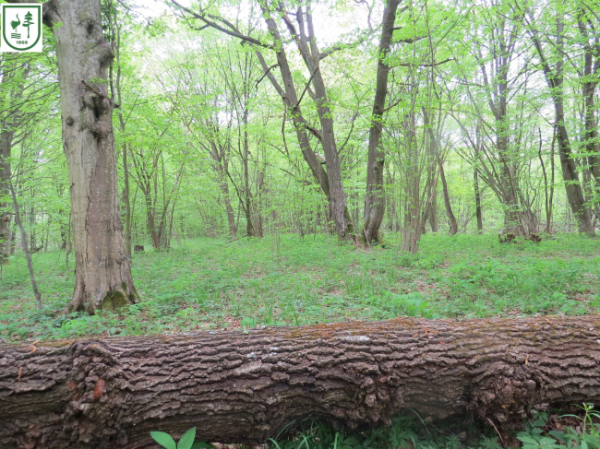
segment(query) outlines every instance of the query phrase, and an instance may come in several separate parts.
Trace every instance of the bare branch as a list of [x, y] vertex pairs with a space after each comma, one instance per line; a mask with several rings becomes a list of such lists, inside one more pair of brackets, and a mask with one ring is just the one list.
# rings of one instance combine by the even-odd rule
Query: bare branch
[[205, 14], [200, 14], [180, 4], [175, 0], [171, 0], [171, 2], [183, 11], [185, 11], [193, 17], [203, 21], [206, 25], [218, 30], [233, 37], [235, 37], [243, 41], [266, 48], [273, 50], [274, 48], [272, 45], [266, 44], [257, 39], [250, 37], [239, 32], [234, 26], [224, 19], [214, 16], [209, 16], [224, 23], [229, 28], [226, 28], [208, 19], [209, 15]]
[[319, 56], [319, 60], [322, 60], [337, 51], [355, 48], [366, 40], [366, 36], [361, 36], [359, 39], [352, 43], [338, 43], [324, 50]]
[[320, 68], [318, 68], [314, 70], [307, 83], [299, 99], [295, 105], [294, 104], [293, 109], [295, 109], [298, 107], [302, 100], [312, 81], [312, 80], [319, 69]]
[[413, 67], [417, 66], [424, 67], [433, 67], [441, 65], [451, 61], [452, 61], [456, 60], [453, 58], [448, 58], [442, 61], [430, 63], [397, 63], [395, 67], [399, 66], [408, 67]]
[[261, 78], [256, 82], [256, 86], [258, 86], [263, 79], [268, 76], [268, 75], [271, 70], [279, 65], [280, 64], [276, 63], [267, 68], [267, 69]]

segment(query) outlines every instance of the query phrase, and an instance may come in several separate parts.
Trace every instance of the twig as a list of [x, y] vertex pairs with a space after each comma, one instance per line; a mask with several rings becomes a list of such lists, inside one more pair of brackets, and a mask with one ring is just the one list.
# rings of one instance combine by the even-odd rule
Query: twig
[[279, 65], [280, 64], [276, 63], [267, 68], [267, 69], [263, 75], [261, 77], [256, 83], [256, 86], [258, 86], [263, 79], [268, 76], [268, 75], [271, 70]]
[[318, 66], [313, 72], [305, 86], [305, 87], [299, 99], [296, 104], [292, 107], [293, 110], [297, 108], [301, 102], [306, 92], [309, 87], [311, 82], [315, 75], [318, 70], [320, 70]]
[[487, 419], [489, 423], [493, 426], [497, 434], [498, 435], [503, 446], [504, 447], [506, 447], [506, 445], [502, 436], [495, 425], [492, 420], [488, 417]]
[[246, 235], [243, 236], [229, 241], [227, 242], [228, 244], [242, 239], [248, 237], [247, 233]]

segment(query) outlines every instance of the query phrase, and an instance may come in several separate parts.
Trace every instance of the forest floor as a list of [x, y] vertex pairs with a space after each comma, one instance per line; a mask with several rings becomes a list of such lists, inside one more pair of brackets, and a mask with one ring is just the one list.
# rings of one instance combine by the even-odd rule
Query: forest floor
[[[12, 257], [9, 265], [1, 267], [0, 294], [0, 341], [42, 340], [90, 336], [139, 335], [210, 329], [229, 329], [356, 320], [381, 320], [408, 315], [428, 318], [545, 315], [577, 315], [600, 312], [600, 240], [570, 235], [559, 235], [538, 245], [531, 243], [500, 245], [496, 236], [424, 236], [419, 255], [401, 253], [392, 238], [387, 246], [364, 250], [338, 243], [334, 237], [286, 235], [261, 239], [243, 239], [229, 243], [224, 239], [189, 239], [168, 251], [149, 251], [133, 256], [133, 271], [136, 287], [142, 299], [139, 304], [118, 312], [101, 312], [94, 316], [76, 313], [64, 314], [74, 284], [73, 255], [67, 267], [64, 251], [34, 254], [34, 265], [44, 307], [36, 311], [25, 260], [21, 255]], [[465, 424], [440, 426], [410, 415], [396, 417], [392, 426], [345, 434], [319, 422], [308, 421], [301, 425], [301, 434], [268, 444], [271, 449], [357, 449], [361, 448], [454, 449], [473, 447], [488, 449], [502, 449], [494, 429]], [[581, 427], [586, 415], [599, 423], [600, 415], [586, 414], [576, 405], [570, 410], [539, 412], [516, 436], [525, 449], [569, 447], [600, 447], [600, 424]], [[560, 417], [575, 412], [579, 417]]]
[[70, 300], [74, 281], [73, 254], [67, 270], [64, 251], [34, 254], [34, 266], [44, 308], [36, 311], [25, 259], [20, 256], [12, 257], [9, 265], [2, 266], [0, 285], [0, 338], [8, 341], [70, 338], [89, 335], [139, 335], [211, 329], [230, 329], [278, 325], [296, 325], [353, 320], [381, 320], [402, 316], [421, 316], [427, 318], [541, 315], [577, 315], [600, 312], [600, 240], [570, 235], [561, 235], [541, 243], [499, 244], [496, 236], [457, 235], [453, 237], [429, 235], [423, 237], [420, 252], [415, 256], [400, 252], [392, 239], [389, 249], [361, 250], [349, 245], [340, 245], [334, 237], [286, 235], [262, 239], [243, 239], [233, 242], [208, 238], [188, 240], [168, 251], [149, 251], [133, 256], [133, 278], [142, 302], [124, 311], [101, 312], [94, 316], [62, 313]]
[[279, 238], [243, 239], [230, 243], [225, 240], [205, 239], [188, 240], [168, 251], [149, 251], [133, 256], [133, 277], [142, 302], [126, 310], [115, 312], [101, 312], [94, 316], [76, 313], [65, 316], [63, 312], [70, 299], [74, 281], [73, 254], [67, 270], [64, 251], [34, 254], [34, 266], [44, 308], [36, 310], [25, 259], [14, 255], [9, 265], [2, 266], [0, 285], [0, 338], [8, 341], [70, 338], [88, 335], [139, 335], [211, 329], [228, 329], [355, 320], [383, 320], [400, 316], [421, 316], [427, 318], [545, 315], [578, 315], [600, 312], [600, 240], [564, 234], [541, 243], [499, 244], [496, 236], [457, 235], [453, 237], [424, 235], [419, 254], [413, 256], [399, 251], [392, 240], [388, 249], [361, 250], [349, 245], [340, 245], [334, 237], [284, 235]]

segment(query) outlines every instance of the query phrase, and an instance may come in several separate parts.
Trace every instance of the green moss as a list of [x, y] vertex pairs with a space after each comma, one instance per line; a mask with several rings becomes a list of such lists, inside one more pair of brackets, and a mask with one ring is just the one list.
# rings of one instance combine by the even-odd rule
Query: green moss
[[130, 304], [126, 297], [122, 292], [118, 291], [113, 291], [108, 293], [104, 299], [101, 304], [100, 309], [105, 310], [115, 310], [126, 306]]

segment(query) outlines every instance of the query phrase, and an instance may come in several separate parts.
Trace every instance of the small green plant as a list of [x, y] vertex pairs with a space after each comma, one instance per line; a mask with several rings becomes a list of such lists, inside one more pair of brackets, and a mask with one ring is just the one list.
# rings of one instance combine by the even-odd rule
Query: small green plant
[[214, 449], [214, 446], [202, 441], [195, 442], [196, 431], [196, 427], [194, 427], [185, 432], [177, 444], [169, 433], [157, 431], [150, 432], [151, 437], [159, 444], [166, 449], [200, 449], [205, 448], [210, 449]]
[[423, 300], [423, 296], [420, 293], [414, 292], [409, 294], [399, 295], [391, 295], [391, 304], [396, 315], [399, 316], [421, 317], [428, 318], [437, 318], [440, 316], [432, 311], [428, 302]]
[[563, 415], [563, 417], [574, 417], [582, 420], [580, 435], [574, 428], [568, 428], [563, 431], [555, 431], [549, 432], [557, 439], [567, 445], [567, 447], [575, 449], [600, 449], [600, 424], [594, 422], [594, 419], [600, 420], [600, 412], [594, 410], [594, 404], [590, 403], [583, 403], [581, 406], [577, 405], [575, 406], [585, 412], [583, 418], [573, 414]]
[[561, 417], [570, 417], [582, 420], [580, 433], [576, 428], [568, 427], [560, 431], [554, 430], [544, 433], [543, 427], [546, 426], [548, 419], [548, 414], [544, 412], [538, 413], [536, 419], [526, 425], [525, 431], [518, 433], [517, 437], [523, 444], [523, 449], [556, 449], [566, 447], [570, 449], [600, 449], [600, 424], [594, 422], [594, 419], [600, 420], [600, 413], [594, 410], [594, 404], [584, 402], [581, 406], [577, 405], [575, 406], [585, 412], [583, 418], [577, 415], [569, 414]]

